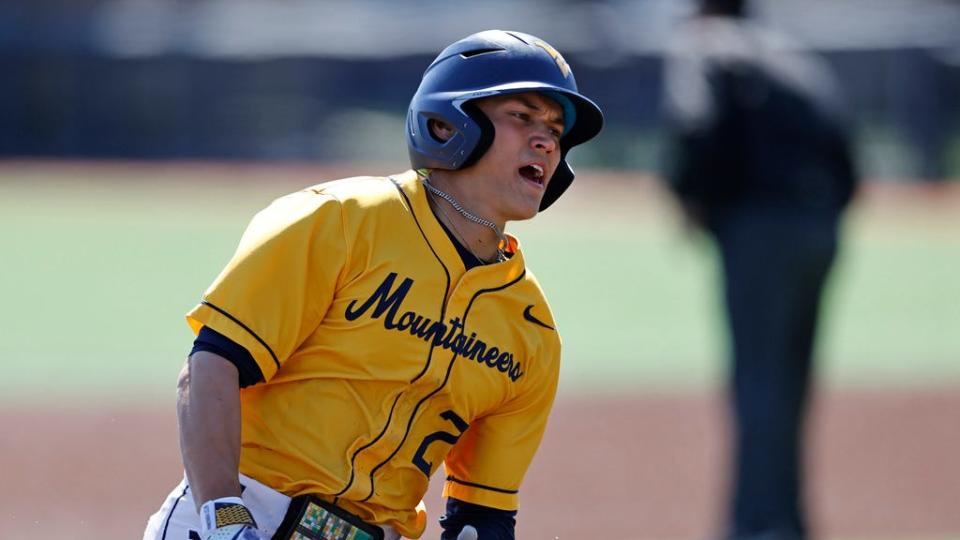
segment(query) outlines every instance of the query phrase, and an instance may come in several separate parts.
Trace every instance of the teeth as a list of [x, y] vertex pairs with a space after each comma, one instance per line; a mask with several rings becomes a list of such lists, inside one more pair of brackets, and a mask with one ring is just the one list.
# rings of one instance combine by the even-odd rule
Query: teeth
[[542, 177], [544, 173], [543, 168], [540, 166], [536, 164], [531, 164], [530, 167], [534, 169], [537, 177]]

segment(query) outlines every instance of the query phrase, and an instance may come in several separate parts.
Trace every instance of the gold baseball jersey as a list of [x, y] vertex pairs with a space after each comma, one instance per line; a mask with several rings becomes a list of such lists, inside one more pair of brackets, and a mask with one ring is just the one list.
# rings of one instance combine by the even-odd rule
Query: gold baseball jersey
[[195, 333], [206, 325], [248, 349], [257, 363], [266, 382], [241, 389], [242, 425], [240, 471], [288, 495], [315, 493], [372, 523], [390, 524], [406, 537], [420, 537], [427, 523], [422, 501], [431, 475], [443, 461], [447, 473], [443, 495], [504, 510], [517, 510], [520, 484], [541, 440], [556, 391], [559, 369], [560, 340], [543, 291], [526, 266], [516, 238], [508, 236], [509, 260], [466, 270], [457, 250], [430, 209], [422, 183], [414, 170], [391, 177], [358, 177], [321, 184], [278, 199], [253, 218], [233, 258], [187, 317]]

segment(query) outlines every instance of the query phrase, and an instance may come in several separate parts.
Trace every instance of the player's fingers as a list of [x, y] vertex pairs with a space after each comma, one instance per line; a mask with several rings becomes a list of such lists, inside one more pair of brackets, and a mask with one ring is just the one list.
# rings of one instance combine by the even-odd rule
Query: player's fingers
[[478, 540], [478, 534], [475, 528], [469, 525], [465, 525], [461, 530], [456, 540]]

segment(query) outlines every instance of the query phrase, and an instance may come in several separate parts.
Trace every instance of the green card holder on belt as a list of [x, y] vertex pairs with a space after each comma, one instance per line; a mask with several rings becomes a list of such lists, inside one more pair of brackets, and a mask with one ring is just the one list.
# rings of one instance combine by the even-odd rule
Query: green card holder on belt
[[312, 495], [302, 495], [292, 499], [284, 518], [272, 540], [383, 540], [384, 534], [381, 528], [366, 523], [348, 512]]

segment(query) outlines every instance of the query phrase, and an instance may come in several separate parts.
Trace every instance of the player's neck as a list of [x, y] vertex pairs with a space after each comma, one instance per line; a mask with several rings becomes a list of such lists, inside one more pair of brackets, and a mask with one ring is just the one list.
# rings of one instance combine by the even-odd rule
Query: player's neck
[[436, 215], [467, 249], [484, 262], [496, 262], [502, 255], [501, 250], [505, 247], [506, 241], [503, 235], [503, 224], [493, 222], [472, 209], [464, 191], [457, 188], [458, 183], [450, 181], [441, 174], [433, 174], [424, 181], [428, 184], [427, 198]]

